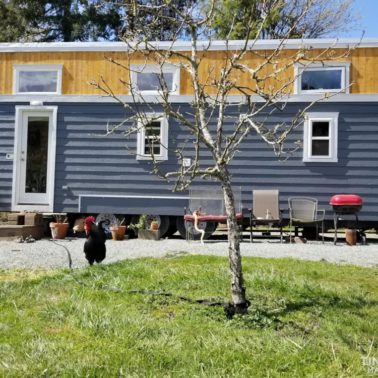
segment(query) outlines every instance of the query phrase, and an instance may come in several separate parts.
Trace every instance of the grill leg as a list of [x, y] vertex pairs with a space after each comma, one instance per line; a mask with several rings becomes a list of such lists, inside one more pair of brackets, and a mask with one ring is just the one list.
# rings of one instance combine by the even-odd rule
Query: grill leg
[[362, 228], [360, 232], [359, 230], [359, 225], [358, 227], [359, 220], [358, 215], [359, 214], [355, 213], [356, 223], [356, 230], [359, 236], [361, 245], [366, 245], [366, 236], [363, 229]]
[[337, 222], [338, 224], [337, 214], [338, 213], [334, 212], [334, 245], [336, 245], [337, 241]]

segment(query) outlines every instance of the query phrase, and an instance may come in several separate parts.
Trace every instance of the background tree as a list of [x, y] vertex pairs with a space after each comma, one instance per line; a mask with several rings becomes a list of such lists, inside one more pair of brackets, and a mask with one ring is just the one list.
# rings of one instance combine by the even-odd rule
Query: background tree
[[23, 15], [23, 10], [20, 10], [18, 6], [15, 1], [11, 1], [7, 2], [3, 1], [0, 4], [0, 42], [12, 42], [21, 41], [25, 40], [26, 30], [30, 27], [28, 27], [26, 18]]
[[[244, 39], [249, 32], [252, 37], [259, 33], [259, 38], [267, 38], [276, 39], [289, 37], [290, 38], [317, 38], [330, 35], [334, 36], [337, 32], [347, 31], [356, 26], [356, 16], [351, 8], [355, 0], [335, 0], [331, 1], [327, 0], [282, 0], [278, 2], [274, 0], [269, 1], [265, 0], [217, 0], [213, 27], [217, 38]], [[264, 18], [265, 22], [261, 31], [257, 29], [249, 31], [249, 26], [246, 21], [250, 19], [258, 20]], [[209, 7], [208, 3], [206, 0], [203, 4], [205, 9]]]
[[73, 41], [118, 40], [122, 25], [122, 16], [119, 12], [119, 8], [112, 1], [88, 0], [10, 0], [6, 2], [1, 2], [0, 9], [1, 14], [0, 23], [1, 27], [0, 36], [0, 41], [9, 42], [37, 41], [42, 42], [62, 41], [66, 42]]
[[[177, 30], [181, 27], [180, 18], [180, 14], [184, 13], [191, 9], [197, 4], [197, 0], [170, 0], [171, 6], [167, 6], [165, 0], [135, 0], [117, 1], [107, 0], [118, 7], [119, 14], [124, 16], [123, 30], [122, 34], [127, 33], [134, 35], [138, 35], [151, 41], [169, 41], [176, 37]], [[182, 38], [187, 30], [180, 30]], [[147, 31], [144, 25], [148, 25]]]
[[[127, 38], [129, 64], [133, 58], [133, 53], [144, 56], [145, 65], [154, 63], [160, 67], [159, 80], [159, 97], [152, 102], [144, 98], [133, 84], [131, 78], [135, 72], [130, 64], [126, 65], [113, 60], [109, 60], [125, 69], [125, 78], [120, 79], [132, 96], [133, 102], [125, 102], [115, 95], [104, 80], [93, 83], [99, 90], [119, 101], [129, 112], [129, 117], [120, 124], [108, 129], [108, 134], [123, 126], [126, 136], [147, 127], [152, 112], [158, 119], [163, 111], [169, 119], [170, 127], [180, 127], [188, 130], [192, 137], [186, 143], [169, 146], [177, 158], [177, 169], [169, 170], [172, 166], [156, 161], [151, 147], [152, 171], [170, 182], [174, 181], [173, 190], [185, 190], [195, 180], [201, 178], [217, 182], [222, 189], [227, 218], [229, 259], [231, 276], [231, 300], [233, 312], [245, 313], [249, 305], [244, 286], [240, 248], [239, 230], [237, 224], [230, 166], [242, 143], [248, 137], [259, 138], [270, 145], [278, 156], [283, 157], [299, 148], [297, 143], [287, 145], [287, 137], [292, 131], [303, 123], [305, 113], [313, 103], [299, 109], [297, 114], [287, 122], [273, 123], [269, 119], [278, 112], [281, 116], [287, 104], [287, 96], [292, 91], [294, 65], [301, 64], [305, 67], [315, 61], [320, 62], [339, 59], [347, 55], [348, 51], [339, 54], [331, 48], [319, 51], [305, 46], [289, 53], [285, 49], [285, 43], [311, 8], [312, 2], [305, 7], [271, 51], [254, 49], [267, 24], [276, 14], [281, 5], [281, 0], [260, 2], [266, 11], [259, 19], [252, 15], [245, 22], [246, 28], [245, 39], [237, 50], [228, 51], [228, 40], [224, 41], [226, 49], [221, 63], [214, 68], [215, 62], [211, 61], [211, 41], [202, 41], [202, 36], [210, 34], [215, 18], [215, 0], [213, 0], [206, 15], [199, 15], [193, 7], [183, 12], [167, 0], [163, 5], [174, 10], [179, 17], [180, 24], [169, 47], [163, 49], [156, 43], [148, 41], [146, 37], [150, 36], [149, 25], [144, 24], [129, 30]], [[169, 88], [165, 80], [163, 69], [166, 64], [179, 66], [183, 75], [189, 76], [194, 96], [190, 104], [191, 110], [172, 101]], [[174, 47], [181, 30], [188, 30], [190, 52], [178, 52]], [[141, 6], [135, 2], [135, 11], [162, 12], [160, 7]], [[230, 95], [240, 94], [240, 102], [230, 101]], [[191, 164], [187, 166], [184, 162], [189, 160]]]
[[[100, 0], [10, 0], [0, 2], [0, 42], [26, 42], [34, 41], [45, 42], [62, 41], [66, 42], [77, 41], [120, 40], [122, 36], [127, 30], [132, 30], [133, 34], [138, 34], [138, 25], [148, 24], [148, 40], [169, 40], [173, 38], [179, 25], [178, 16], [173, 7], [163, 6], [164, 0], [141, 0], [135, 1]], [[182, 12], [193, 6], [196, 0], [172, 0], [173, 6]], [[185, 34], [185, 30], [181, 30], [181, 35]], [[136, 4], [142, 7], [135, 8]]]
[[[188, 31], [180, 27], [180, 15], [188, 12], [189, 8], [193, 13], [200, 13], [201, 9], [208, 10], [212, 1], [206, 0], [171, 0], [168, 7], [165, 0], [10, 0], [0, 2], [0, 42], [35, 41], [78, 41], [119, 40], [125, 32], [130, 31], [149, 40], [170, 40], [177, 37], [176, 32], [180, 28], [180, 38], [185, 37]], [[352, 11], [353, 0], [282, 0], [278, 2], [274, 0], [217, 0], [211, 27], [207, 31], [219, 38], [244, 39], [247, 32], [252, 36], [259, 32], [259, 38], [284, 38], [290, 29], [290, 38], [315, 38], [346, 30], [356, 25], [356, 18]], [[247, 20], [252, 19], [258, 20], [262, 18], [266, 21], [261, 31], [257, 29], [248, 32]], [[300, 22], [296, 21], [306, 7], [306, 11]], [[139, 28], [148, 24], [148, 31], [145, 27]]]

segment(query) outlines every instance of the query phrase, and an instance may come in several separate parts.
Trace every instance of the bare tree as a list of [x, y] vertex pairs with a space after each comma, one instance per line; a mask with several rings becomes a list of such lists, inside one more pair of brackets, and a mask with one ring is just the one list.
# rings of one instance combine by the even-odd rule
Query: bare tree
[[[179, 168], [174, 171], [164, 171], [163, 167], [154, 155], [154, 148], [150, 148], [153, 172], [161, 177], [174, 182], [174, 190], [184, 190], [197, 178], [211, 179], [217, 181], [222, 188], [227, 218], [229, 259], [231, 276], [231, 308], [237, 313], [245, 313], [249, 305], [243, 279], [239, 232], [236, 216], [230, 170], [230, 164], [245, 139], [251, 135], [259, 138], [270, 145], [277, 156], [284, 159], [300, 147], [300, 143], [286, 146], [285, 142], [290, 132], [303, 123], [305, 113], [314, 103], [309, 104], [302, 109], [287, 123], [272, 124], [267, 122], [272, 112], [284, 110], [295, 79], [293, 74], [295, 65], [300, 64], [305, 67], [314, 62], [322, 62], [342, 59], [349, 54], [350, 49], [337, 53], [333, 46], [320, 50], [315, 50], [305, 44], [294, 50], [285, 49], [289, 39], [283, 38], [275, 42], [270, 50], [259, 50], [259, 37], [269, 16], [269, 11], [282, 0], [269, 1], [270, 6], [259, 20], [249, 18], [247, 38], [241, 42], [237, 49], [226, 39], [224, 43], [224, 51], [221, 70], [216, 70], [206, 62], [211, 57], [214, 41], [205, 41], [200, 38], [208, 33], [213, 21], [215, 0], [213, 0], [207, 14], [200, 16], [195, 9], [188, 9], [184, 12], [173, 7], [181, 22], [181, 26], [177, 30], [177, 36], [182, 28], [188, 30], [190, 38], [189, 51], [181, 51], [175, 49], [176, 37], [169, 43], [161, 44], [141, 38], [144, 29], [149, 26], [141, 25], [137, 33], [128, 35], [125, 41], [128, 47], [128, 64], [107, 58], [113, 63], [123, 67], [128, 75], [122, 81], [127, 88], [133, 99], [132, 103], [123, 102], [121, 98], [112, 92], [111, 88], [104, 79], [91, 83], [105, 94], [117, 100], [132, 113], [131, 117], [120, 124], [108, 129], [108, 133], [112, 133], [116, 128], [125, 127], [125, 134], [135, 133], [145, 127], [151, 120], [149, 113], [154, 113], [159, 117], [156, 107], [158, 105], [170, 120], [174, 120], [191, 133], [191, 143], [175, 149]], [[160, 67], [159, 78], [159, 94], [155, 100], [159, 105], [153, 104], [141, 95], [132, 80], [135, 70], [131, 64], [135, 55], [142, 56], [146, 65], [154, 63]], [[189, 77], [193, 92], [190, 113], [174, 103], [164, 70], [167, 65], [175, 65], [180, 67], [182, 73]], [[311, 5], [309, 0], [309, 7], [304, 7], [302, 13], [298, 14], [291, 28], [296, 28], [303, 18]], [[212, 163], [204, 165], [201, 155], [205, 151], [210, 153]], [[235, 94], [239, 95], [237, 103], [233, 101]], [[191, 165], [183, 164], [190, 157]], [[172, 7], [172, 3], [168, 1], [163, 5]], [[248, 38], [253, 31], [254, 39]], [[286, 35], [290, 37], [291, 27]], [[240, 116], [235, 116], [235, 108]], [[143, 65], [137, 69], [143, 71]]]

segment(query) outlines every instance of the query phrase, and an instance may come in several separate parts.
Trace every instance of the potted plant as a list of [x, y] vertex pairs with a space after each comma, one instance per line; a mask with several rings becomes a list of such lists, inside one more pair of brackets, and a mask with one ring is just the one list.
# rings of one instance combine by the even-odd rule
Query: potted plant
[[139, 217], [138, 223], [134, 224], [130, 224], [129, 227], [131, 229], [137, 233], [139, 239], [155, 240], [159, 240], [160, 236], [159, 231], [157, 230], [148, 229], [147, 215], [143, 214]]
[[63, 239], [67, 236], [68, 228], [69, 230], [69, 225], [68, 220], [66, 215], [59, 214], [55, 214], [57, 215], [54, 215], [54, 222], [50, 222], [49, 225], [51, 230], [51, 234], [53, 239]]
[[124, 238], [127, 226], [123, 224], [125, 220], [124, 217], [120, 222], [117, 218], [116, 223], [115, 223], [110, 226], [110, 230], [112, 235], [112, 239], [115, 240], [123, 240]]
[[150, 230], [152, 230], [157, 231], [159, 227], [159, 225], [157, 221], [152, 221], [150, 224]]

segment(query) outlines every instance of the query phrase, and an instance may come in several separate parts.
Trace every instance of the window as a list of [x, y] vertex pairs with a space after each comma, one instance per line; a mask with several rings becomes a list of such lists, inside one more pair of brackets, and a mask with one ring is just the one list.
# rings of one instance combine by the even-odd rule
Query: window
[[349, 94], [349, 63], [345, 63], [339, 63], [311, 64], [310, 66], [306, 67], [300, 64], [295, 66], [295, 93], [298, 94], [314, 93], [337, 92], [342, 91]]
[[303, 158], [303, 162], [337, 162], [337, 147], [338, 125], [338, 113], [307, 113], [305, 118], [304, 127], [304, 136], [303, 149], [304, 153]]
[[62, 65], [14, 65], [14, 86], [13, 90], [14, 94], [61, 94], [62, 70]]
[[161, 90], [161, 85], [160, 80], [161, 74], [163, 74], [164, 80], [171, 94], [179, 94], [180, 75], [180, 71], [178, 67], [173, 65], [164, 65], [162, 69], [157, 65], [131, 65], [131, 79], [133, 88], [140, 93], [145, 95], [152, 94], [158, 94]]
[[152, 160], [153, 158], [156, 160], [168, 160], [168, 122], [166, 117], [162, 115], [151, 115], [146, 116], [145, 118], [138, 121], [137, 148], [137, 160]]

